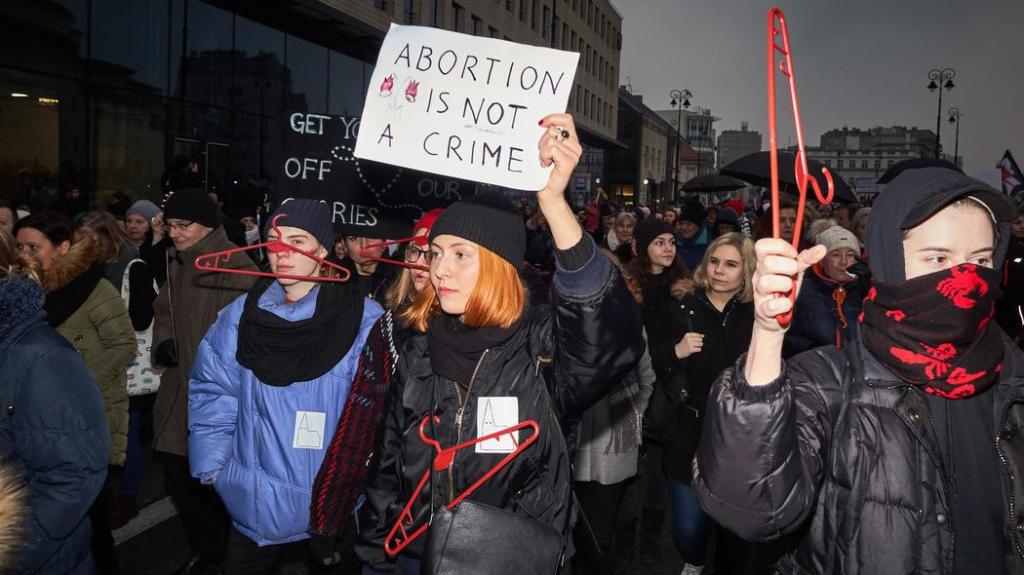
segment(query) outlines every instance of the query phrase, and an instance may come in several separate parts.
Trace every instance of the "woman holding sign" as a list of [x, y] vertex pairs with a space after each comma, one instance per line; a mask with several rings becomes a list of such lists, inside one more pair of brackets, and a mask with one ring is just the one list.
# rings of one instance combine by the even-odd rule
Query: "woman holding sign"
[[[355, 550], [371, 571], [392, 571], [393, 559], [384, 550], [387, 537], [433, 459], [434, 450], [420, 438], [421, 422], [428, 417], [424, 435], [446, 448], [531, 420], [540, 426], [536, 441], [481, 485], [451, 513], [455, 530], [471, 511], [487, 517], [472, 523], [468, 534], [497, 539], [477, 556], [458, 558], [453, 568], [471, 573], [554, 572], [559, 562], [559, 549], [571, 531], [571, 455], [562, 432], [630, 370], [642, 353], [641, 319], [620, 273], [581, 229], [563, 193], [582, 152], [571, 115], [553, 113], [539, 123], [546, 129], [539, 143], [541, 164], [552, 167], [546, 187], [537, 193], [539, 206], [547, 219], [555, 245], [554, 303], [551, 307], [531, 306], [517, 270], [524, 264], [525, 226], [515, 207], [500, 195], [482, 194], [450, 205], [434, 224], [430, 234], [430, 283], [405, 314], [417, 331], [400, 353], [398, 374], [368, 487], [361, 521], [363, 529]], [[432, 473], [426, 486], [409, 508], [416, 526], [433, 516], [432, 528], [404, 551], [426, 557], [425, 572], [441, 562], [453, 566], [452, 532], [441, 533], [438, 518], [443, 506], [459, 496], [535, 432], [525, 429], [460, 450], [444, 470]], [[495, 537], [509, 520], [556, 540], [554, 555], [540, 553], [529, 541]], [[462, 545], [473, 545], [460, 535]]]

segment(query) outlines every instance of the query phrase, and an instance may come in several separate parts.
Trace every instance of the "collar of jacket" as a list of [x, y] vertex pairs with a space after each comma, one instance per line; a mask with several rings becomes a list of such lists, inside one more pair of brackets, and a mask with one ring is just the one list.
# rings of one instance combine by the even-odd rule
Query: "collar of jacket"
[[191, 265], [198, 256], [214, 251], [218, 251], [224, 248], [225, 244], [236, 247], [228, 238], [222, 226], [220, 226], [188, 248], [180, 251], [173, 247], [173, 241], [167, 251], [176, 259], [183, 263], [187, 263]]
[[18, 275], [8, 279], [0, 281], [0, 357], [3, 357], [10, 344], [19, 338], [21, 334], [41, 323], [45, 315], [43, 308], [45, 297], [41, 286], [36, 282], [23, 275]]

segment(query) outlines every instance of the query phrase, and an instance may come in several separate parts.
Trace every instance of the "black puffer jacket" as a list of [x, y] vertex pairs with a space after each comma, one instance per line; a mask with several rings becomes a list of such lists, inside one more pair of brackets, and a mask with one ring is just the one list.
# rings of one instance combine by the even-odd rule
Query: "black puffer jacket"
[[[480, 397], [517, 397], [519, 422], [529, 419], [539, 422], [541, 438], [477, 490], [470, 499], [538, 520], [561, 531], [569, 525], [571, 470], [571, 453], [560, 429], [574, 421], [635, 366], [644, 349], [640, 313], [617, 268], [602, 254], [593, 249], [588, 262], [577, 271], [568, 271], [559, 264], [553, 279], [555, 302], [550, 306], [531, 306], [511, 338], [491, 350], [480, 361], [475, 386], [468, 401], [463, 429], [458, 433], [454, 424], [458, 403], [453, 382], [434, 373], [431, 365], [426, 334], [414, 336], [403, 348], [379, 447], [377, 468], [371, 472], [366, 502], [360, 515], [361, 533], [355, 549], [360, 558], [378, 571], [392, 569], [383, 548], [385, 538], [428, 467], [434, 453], [419, 437], [419, 423], [431, 410], [441, 421], [426, 431], [445, 448], [477, 436], [477, 402]], [[413, 507], [415, 524], [425, 521], [432, 505], [441, 506], [463, 491], [506, 455], [502, 454], [478, 454], [471, 448], [457, 452], [451, 471], [438, 472]], [[410, 550], [416, 556], [425, 538], [421, 537]], [[520, 440], [525, 439], [531, 431], [521, 431]], [[541, 357], [552, 358], [548, 366]]]
[[[952, 574], [954, 547], [951, 489], [940, 463], [940, 444], [933, 431], [928, 403], [921, 389], [902, 383], [857, 341], [840, 351], [828, 346], [786, 360], [779, 379], [762, 387], [749, 386], [743, 377], [744, 356], [714, 384], [701, 444], [694, 462], [694, 485], [703, 508], [719, 523], [747, 540], [771, 540], [805, 528], [799, 547], [780, 562], [781, 574]], [[996, 446], [1002, 465], [1001, 482], [1007, 522], [1003, 527], [1005, 573], [1024, 573], [1024, 441], [1024, 355], [1005, 337], [1001, 379], [992, 391], [995, 417], [987, 440]]]

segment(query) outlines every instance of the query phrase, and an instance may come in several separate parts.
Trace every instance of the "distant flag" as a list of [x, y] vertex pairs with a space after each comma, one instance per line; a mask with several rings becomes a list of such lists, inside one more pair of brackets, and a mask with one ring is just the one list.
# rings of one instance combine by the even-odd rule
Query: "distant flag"
[[1002, 159], [996, 166], [1000, 171], [1001, 175], [1002, 189], [1004, 193], [1009, 194], [1018, 186], [1024, 184], [1024, 178], [1010, 151], [1006, 150]]

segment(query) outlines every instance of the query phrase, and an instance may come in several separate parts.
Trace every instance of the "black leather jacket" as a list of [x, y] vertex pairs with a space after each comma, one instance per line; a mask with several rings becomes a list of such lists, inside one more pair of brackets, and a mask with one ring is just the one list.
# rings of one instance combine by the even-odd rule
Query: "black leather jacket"
[[[571, 451], [561, 429], [577, 421], [582, 412], [606, 394], [638, 362], [644, 347], [640, 312], [620, 273], [603, 254], [595, 250], [589, 262], [573, 273], [559, 266], [553, 278], [555, 303], [528, 307], [528, 315], [510, 339], [489, 351], [479, 363], [476, 384], [470, 396], [462, 429], [456, 429], [454, 415], [459, 406], [453, 382], [432, 372], [426, 334], [414, 335], [403, 348], [378, 451], [377, 468], [372, 471], [360, 517], [361, 532], [355, 549], [362, 560], [378, 571], [392, 569], [383, 549], [384, 540], [432, 460], [434, 451], [420, 440], [419, 424], [431, 410], [440, 420], [426, 431], [446, 448], [477, 436], [477, 411], [480, 397], [517, 397], [519, 421], [534, 419], [540, 426], [540, 439], [473, 493], [470, 499], [541, 521], [562, 531], [570, 524]], [[431, 508], [443, 505], [472, 484], [506, 455], [477, 453], [470, 448], [458, 452], [451, 470], [435, 473], [413, 508], [415, 524], [425, 521]], [[422, 536], [408, 551], [417, 556], [426, 536]], [[520, 431], [520, 442], [533, 432]]]
[[[744, 356], [718, 379], [711, 394], [703, 438], [694, 463], [695, 487], [703, 508], [727, 529], [750, 541], [768, 541], [799, 530], [802, 534], [797, 550], [783, 558], [778, 569], [784, 574], [952, 574], [955, 537], [949, 518], [953, 504], [924, 392], [897, 379], [858, 340], [838, 351], [829, 345], [786, 360], [781, 377], [764, 387], [750, 387], [743, 378]], [[1003, 562], [1005, 573], [1024, 573], [1024, 421], [1024, 355], [1005, 337], [1001, 380], [992, 388], [995, 420], [991, 424], [991, 435], [978, 441], [997, 447], [1006, 520]]]

